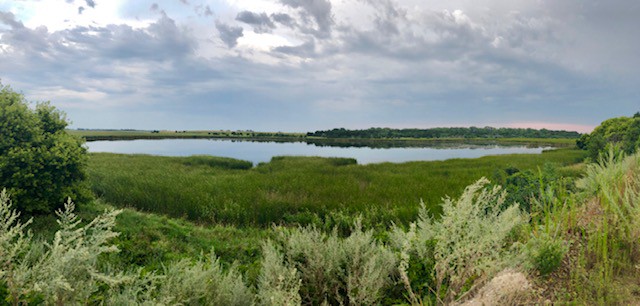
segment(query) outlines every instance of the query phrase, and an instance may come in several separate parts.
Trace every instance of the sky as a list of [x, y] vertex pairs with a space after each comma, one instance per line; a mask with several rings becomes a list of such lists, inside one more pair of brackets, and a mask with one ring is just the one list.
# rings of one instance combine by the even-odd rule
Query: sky
[[607, 118], [632, 115], [640, 109], [640, 0], [450, 0], [446, 1], [424, 0], [149, 0], [0, 0], [0, 81], [23, 93], [29, 101], [47, 101], [67, 114], [73, 128], [290, 131], [301, 132], [342, 127], [352, 129], [375, 127], [408, 128], [459, 126], [532, 127], [587, 132]]

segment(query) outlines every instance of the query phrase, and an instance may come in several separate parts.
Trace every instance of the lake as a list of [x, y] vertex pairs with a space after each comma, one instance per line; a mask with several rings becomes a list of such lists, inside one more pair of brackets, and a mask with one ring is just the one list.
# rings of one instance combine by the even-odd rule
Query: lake
[[309, 156], [354, 158], [361, 164], [388, 162], [399, 163], [411, 161], [426, 161], [443, 160], [455, 158], [476, 158], [489, 155], [528, 153], [533, 155], [551, 147], [540, 147], [489, 145], [484, 146], [459, 144], [446, 146], [428, 147], [402, 147], [386, 148], [318, 146], [301, 142], [259, 142], [232, 140], [210, 139], [160, 139], [158, 140], [135, 140], [95, 141], [87, 142], [89, 152], [103, 152], [133, 154], [145, 154], [171, 156], [207, 155], [226, 157], [250, 161], [255, 164], [270, 161], [273, 156]]

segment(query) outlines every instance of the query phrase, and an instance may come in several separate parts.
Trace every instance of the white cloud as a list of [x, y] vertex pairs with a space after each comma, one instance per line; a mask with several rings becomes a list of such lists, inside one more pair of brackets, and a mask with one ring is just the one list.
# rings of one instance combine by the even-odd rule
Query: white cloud
[[[4, 80], [20, 85], [25, 93], [60, 101], [68, 111], [80, 110], [92, 105], [111, 110], [113, 118], [123, 106], [143, 112], [147, 107], [189, 117], [195, 112], [203, 116], [209, 111], [223, 118], [244, 118], [242, 114], [254, 114], [249, 123], [278, 124], [289, 120], [299, 120], [287, 124], [301, 130], [349, 120], [351, 125], [373, 125], [374, 121], [388, 124], [449, 119], [453, 122], [498, 122], [495, 118], [508, 116], [515, 122], [563, 122], [590, 126], [607, 117], [637, 111], [638, 81], [640, 40], [634, 34], [640, 26], [638, 5], [618, 0], [603, 6], [596, 1], [506, 0], [452, 1], [420, 0], [303, 1], [297, 0], [217, 1], [159, 2], [155, 10], [151, 9], [154, 0], [129, 1], [119, 0], [97, 1], [94, 9], [81, 0], [69, 4], [63, 0], [0, 2], [0, 67]], [[306, 119], [289, 116], [289, 112], [305, 113]], [[78, 15], [79, 4], [86, 9]]]

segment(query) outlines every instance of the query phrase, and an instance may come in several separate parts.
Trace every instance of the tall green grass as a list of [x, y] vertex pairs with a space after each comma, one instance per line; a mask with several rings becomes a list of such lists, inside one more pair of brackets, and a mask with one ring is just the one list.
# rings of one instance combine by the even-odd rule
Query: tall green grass
[[626, 304], [633, 300], [637, 301], [640, 296], [640, 285], [636, 282], [640, 274], [640, 216], [640, 155], [625, 157], [612, 149], [600, 158], [599, 163], [592, 164], [587, 168], [585, 178], [577, 183], [584, 191], [583, 205], [577, 208], [577, 220], [572, 230], [581, 234], [576, 240], [577, 257], [572, 275], [572, 280], [576, 290], [578, 300], [588, 303], [609, 304]]
[[249, 170], [245, 162], [206, 156], [186, 157], [164, 157], [144, 155], [127, 155], [100, 153], [91, 154], [88, 173], [90, 183], [95, 194], [110, 203], [123, 207], [134, 207], [140, 210], [159, 213], [174, 217], [183, 217], [196, 222], [229, 224], [239, 226], [268, 226], [272, 224], [322, 224], [328, 222], [337, 222], [345, 216], [363, 215], [363, 225], [398, 223], [407, 223], [417, 215], [417, 205], [422, 199], [431, 213], [439, 214], [441, 198], [448, 194], [458, 194], [468, 185], [483, 176], [490, 177], [496, 170], [510, 166], [522, 169], [535, 169], [546, 163], [554, 163], [563, 166], [579, 163], [585, 155], [582, 151], [563, 149], [528, 155], [520, 154], [482, 157], [478, 159], [455, 159], [444, 161], [356, 165], [352, 159], [305, 157], [278, 157]]
[[640, 268], [637, 264], [640, 260], [640, 155], [625, 157], [612, 151], [602, 156], [598, 163], [586, 164], [584, 177], [576, 182], [576, 190], [570, 191], [560, 181], [552, 182], [547, 185], [541, 184], [539, 195], [532, 204], [531, 221], [528, 240], [525, 246], [525, 266], [532, 268], [540, 275], [542, 298], [553, 300], [560, 304], [597, 305], [627, 305], [635, 303], [640, 297], [640, 286], [637, 281], [640, 276]]

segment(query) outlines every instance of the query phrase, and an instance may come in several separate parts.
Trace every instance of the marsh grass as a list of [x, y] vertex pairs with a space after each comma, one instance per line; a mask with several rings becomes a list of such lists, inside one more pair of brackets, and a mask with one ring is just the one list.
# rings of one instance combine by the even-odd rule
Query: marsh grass
[[[106, 201], [121, 207], [133, 207], [137, 209], [210, 224], [215, 223], [239, 226], [302, 225], [319, 225], [339, 221], [336, 217], [362, 215], [365, 227], [372, 225], [388, 226], [392, 222], [406, 225], [418, 212], [417, 204], [422, 200], [431, 214], [439, 214], [441, 198], [448, 194], [458, 194], [468, 185], [483, 176], [490, 177], [495, 170], [510, 165], [523, 169], [535, 169], [548, 162], [567, 167], [584, 159], [583, 151], [561, 149], [533, 155], [520, 154], [482, 157], [478, 159], [455, 159], [444, 161], [357, 165], [353, 159], [306, 157], [276, 157], [271, 161], [249, 169], [244, 162], [205, 156], [187, 157], [169, 157], [99, 153], [91, 154], [88, 175], [94, 193]], [[353, 224], [351, 219], [345, 224]]]

